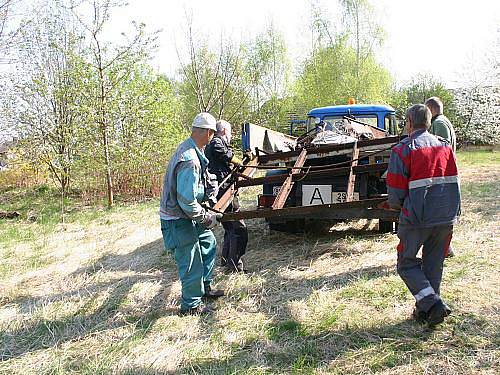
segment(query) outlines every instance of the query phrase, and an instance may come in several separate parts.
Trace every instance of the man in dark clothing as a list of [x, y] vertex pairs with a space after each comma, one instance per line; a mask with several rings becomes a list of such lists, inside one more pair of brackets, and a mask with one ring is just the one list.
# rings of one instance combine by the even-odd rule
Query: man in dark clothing
[[[430, 327], [440, 323], [452, 312], [441, 299], [440, 292], [444, 258], [449, 246], [453, 231], [453, 225], [457, 223], [460, 210], [460, 191], [458, 174], [455, 156], [449, 143], [439, 139], [428, 132], [430, 126], [431, 113], [425, 105], [417, 104], [407, 110], [407, 120], [408, 136], [392, 149], [387, 175], [388, 203], [391, 208], [401, 210], [399, 220], [398, 235], [400, 242], [398, 247], [397, 271], [417, 301], [414, 316], [418, 319], [425, 319]], [[422, 259], [416, 257], [422, 246]]]
[[[220, 185], [231, 172], [231, 165], [242, 165], [241, 161], [235, 156], [230, 146], [231, 138], [231, 126], [226, 120], [219, 120], [216, 125], [217, 129], [216, 134], [205, 150], [205, 154], [209, 162], [209, 172], [217, 176], [217, 180]], [[221, 258], [221, 265], [227, 268], [228, 271], [235, 272], [245, 272], [241, 258], [245, 253], [248, 240], [248, 232], [245, 224], [243, 220], [236, 221], [224, 222], [222, 224], [225, 230]], [[236, 212], [240, 210], [238, 198], [236, 195], [226, 211], [231, 212]], [[230, 181], [219, 187], [218, 199], [221, 197], [229, 185]]]

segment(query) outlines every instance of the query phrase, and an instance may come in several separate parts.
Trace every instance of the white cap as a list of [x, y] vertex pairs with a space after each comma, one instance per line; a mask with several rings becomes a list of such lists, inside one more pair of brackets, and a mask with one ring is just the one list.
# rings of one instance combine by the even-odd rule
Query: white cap
[[195, 128], [212, 129], [215, 133], [216, 129], [216, 122], [215, 118], [209, 113], [203, 112], [195, 116], [194, 121], [193, 119], [192, 127]]

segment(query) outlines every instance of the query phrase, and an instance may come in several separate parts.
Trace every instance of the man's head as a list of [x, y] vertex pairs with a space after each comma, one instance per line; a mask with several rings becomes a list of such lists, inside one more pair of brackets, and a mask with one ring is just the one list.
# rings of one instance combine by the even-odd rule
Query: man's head
[[443, 104], [440, 98], [438, 97], [431, 97], [425, 101], [425, 105], [429, 108], [433, 117], [439, 115], [443, 114]]
[[210, 113], [202, 112], [195, 116], [192, 125], [192, 132], [191, 136], [199, 148], [203, 147], [209, 143], [212, 139], [215, 133], [216, 129], [216, 120]]
[[416, 130], [423, 129], [428, 130], [431, 124], [431, 113], [429, 109], [426, 105], [420, 104], [416, 104], [409, 108], [406, 113], [406, 123], [408, 134]]
[[223, 139], [229, 144], [230, 144], [232, 136], [231, 135], [231, 125], [230, 123], [226, 121], [221, 119], [222, 120], [217, 121], [216, 126], [216, 134]]

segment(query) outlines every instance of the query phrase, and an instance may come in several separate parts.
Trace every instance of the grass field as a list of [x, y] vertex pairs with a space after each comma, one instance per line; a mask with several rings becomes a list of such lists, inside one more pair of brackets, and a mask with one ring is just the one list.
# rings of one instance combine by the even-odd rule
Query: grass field
[[409, 319], [414, 301], [395, 272], [396, 235], [378, 235], [375, 222], [362, 221], [336, 225], [329, 234], [288, 235], [269, 231], [262, 220], [248, 221], [250, 240], [246, 262], [253, 273], [244, 275], [225, 275], [217, 271], [217, 285], [226, 289], [227, 297], [215, 303], [216, 313], [208, 317], [177, 316], [180, 288], [173, 259], [163, 251], [156, 201], [118, 206], [110, 211], [82, 206], [68, 200], [65, 224], [59, 224], [58, 198], [47, 188], [32, 191], [3, 191], [0, 200], [0, 209], [17, 209], [22, 216], [15, 220], [0, 220], [0, 374], [152, 374], [175, 373], [198, 374], [344, 373], [423, 374], [500, 374], [500, 239], [500, 153], [486, 152], [459, 153], [463, 195], [463, 214], [453, 239], [456, 257], [446, 260], [442, 293], [454, 312], [443, 325], [433, 331]]

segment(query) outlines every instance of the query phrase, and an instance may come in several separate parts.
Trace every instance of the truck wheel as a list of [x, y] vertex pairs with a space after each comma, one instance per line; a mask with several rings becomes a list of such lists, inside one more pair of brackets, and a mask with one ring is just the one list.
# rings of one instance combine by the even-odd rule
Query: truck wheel
[[305, 228], [305, 225], [304, 220], [298, 219], [296, 220], [291, 220], [281, 223], [277, 223], [269, 222], [269, 229], [271, 230], [289, 233], [300, 233], [304, 232]]
[[394, 231], [394, 222], [390, 221], [386, 221], [382, 220], [379, 219], [379, 232], [382, 233], [393, 233]]

